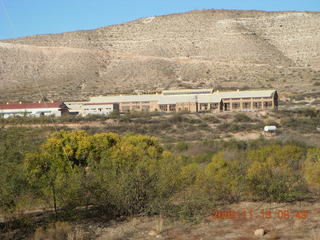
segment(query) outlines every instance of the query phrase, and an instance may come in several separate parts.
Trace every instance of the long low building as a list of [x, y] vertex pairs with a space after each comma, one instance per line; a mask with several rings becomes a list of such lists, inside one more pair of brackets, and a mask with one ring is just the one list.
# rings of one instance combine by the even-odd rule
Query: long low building
[[43, 116], [55, 116], [59, 117], [64, 114], [68, 112], [68, 108], [64, 103], [60, 102], [52, 102], [30, 103], [23, 103], [19, 102], [21, 103], [17, 103], [9, 104], [11, 103], [4, 104], [0, 104], [0, 116], [7, 118], [13, 116], [36, 116], [34, 117]]
[[214, 91], [211, 89], [185, 89], [181, 90], [170, 90], [164, 91], [160, 94], [132, 95], [104, 96], [92, 97], [88, 103], [101, 103], [105, 102], [109, 104], [119, 104], [119, 109], [121, 112], [134, 111], [148, 111], [171, 112], [187, 111], [194, 112], [200, 112], [209, 111], [213, 112], [236, 111], [251, 111], [277, 109], [278, 105], [278, 95], [276, 90], [228, 91]]

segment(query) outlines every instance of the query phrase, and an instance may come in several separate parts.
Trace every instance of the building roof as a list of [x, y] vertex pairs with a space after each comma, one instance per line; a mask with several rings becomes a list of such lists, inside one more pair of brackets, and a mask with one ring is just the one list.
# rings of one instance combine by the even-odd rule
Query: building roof
[[162, 91], [162, 95], [173, 95], [190, 94], [208, 94], [213, 93], [214, 90], [212, 89], [178, 89], [174, 90], [166, 90]]
[[164, 97], [160, 94], [146, 94], [144, 95], [127, 95], [109, 96], [104, 96], [92, 97], [90, 98], [90, 102], [107, 102], [118, 103], [133, 102], [138, 101], [136, 102], [145, 101], [157, 101], [162, 97]]
[[158, 104], [173, 104], [180, 103], [193, 102], [197, 102], [197, 95], [193, 95], [193, 94], [191, 95], [175, 95], [163, 96], [161, 97], [163, 98], [159, 99]]
[[102, 102], [97, 103], [93, 102], [88, 102], [90, 103], [86, 103], [82, 105], [112, 105], [116, 103], [103, 103], [105, 102], [101, 103]]
[[65, 106], [62, 102], [45, 102], [41, 103], [22, 103], [4, 104], [0, 104], [0, 109], [29, 109], [46, 108], [61, 108]]
[[221, 100], [221, 96], [214, 93], [215, 94], [205, 94], [197, 95], [198, 101], [198, 103], [219, 103]]
[[221, 98], [242, 98], [261, 97], [270, 97], [277, 91], [275, 90], [252, 90], [247, 91], [237, 91], [219, 92], [215, 92], [214, 95], [218, 96]]
[[217, 103], [221, 101], [221, 100], [220, 96], [216, 96], [215, 94], [188, 94], [184, 95], [180, 95], [162, 96], [158, 103], [161, 104], [169, 104], [184, 103], [189, 102], [208, 103]]
[[117, 103], [135, 102], [152, 101], [157, 102], [160, 104], [173, 104], [183, 102], [189, 102], [210, 103], [216, 103], [221, 101], [221, 99], [232, 98], [240, 98], [263, 97], [271, 97], [277, 90], [269, 90], [235, 91], [231, 91], [221, 92], [217, 91], [212, 93], [201, 93], [201, 91], [209, 90], [211, 89], [194, 89], [199, 91], [197, 94], [195, 90], [192, 94], [185, 94], [183, 91], [185, 90], [177, 90], [176, 94], [166, 94], [168, 95], [160, 94], [131, 95], [106, 96], [91, 97], [89, 102], [94, 103], [104, 102]]

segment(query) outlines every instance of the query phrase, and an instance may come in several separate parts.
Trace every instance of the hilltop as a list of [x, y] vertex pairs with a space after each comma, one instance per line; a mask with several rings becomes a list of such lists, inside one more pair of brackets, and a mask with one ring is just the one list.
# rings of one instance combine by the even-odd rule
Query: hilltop
[[111, 93], [128, 93], [135, 89], [140, 89], [206, 87], [212, 87], [217, 89], [240, 88], [275, 88], [282, 92], [293, 94], [317, 94], [320, 90], [320, 12], [279, 12], [220, 10], [203, 10], [184, 13], [138, 19], [130, 22], [100, 28], [93, 30], [54, 34], [40, 35], [0, 41], [0, 101], [39, 100], [42, 95], [49, 99], [62, 100], [78, 100], [85, 99], [89, 96]]

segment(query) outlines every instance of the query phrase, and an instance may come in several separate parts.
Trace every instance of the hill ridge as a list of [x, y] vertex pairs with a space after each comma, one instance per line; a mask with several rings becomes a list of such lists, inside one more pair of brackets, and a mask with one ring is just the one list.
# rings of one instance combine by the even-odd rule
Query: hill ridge
[[225, 10], [197, 10], [184, 13], [142, 18], [125, 23], [88, 30], [77, 31], [58, 34], [47, 34], [0, 41], [0, 101], [40, 99], [35, 89], [34, 80], [36, 78], [48, 99], [60, 100], [86, 99], [90, 96], [111, 93], [123, 93], [138, 89], [206, 87], [225, 88], [276, 88], [282, 91], [298, 92], [307, 91], [320, 91], [316, 83], [320, 78], [320, 12], [280, 12]]

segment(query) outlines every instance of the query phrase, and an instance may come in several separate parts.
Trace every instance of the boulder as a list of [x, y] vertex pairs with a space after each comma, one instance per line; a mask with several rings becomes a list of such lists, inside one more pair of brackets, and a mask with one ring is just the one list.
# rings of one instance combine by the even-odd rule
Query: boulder
[[258, 229], [254, 231], [254, 235], [260, 237], [264, 236], [266, 232], [265, 231], [265, 230], [261, 228], [262, 229]]
[[156, 231], [152, 230], [150, 231], [149, 231], [148, 235], [151, 236], [156, 236], [157, 235]]

